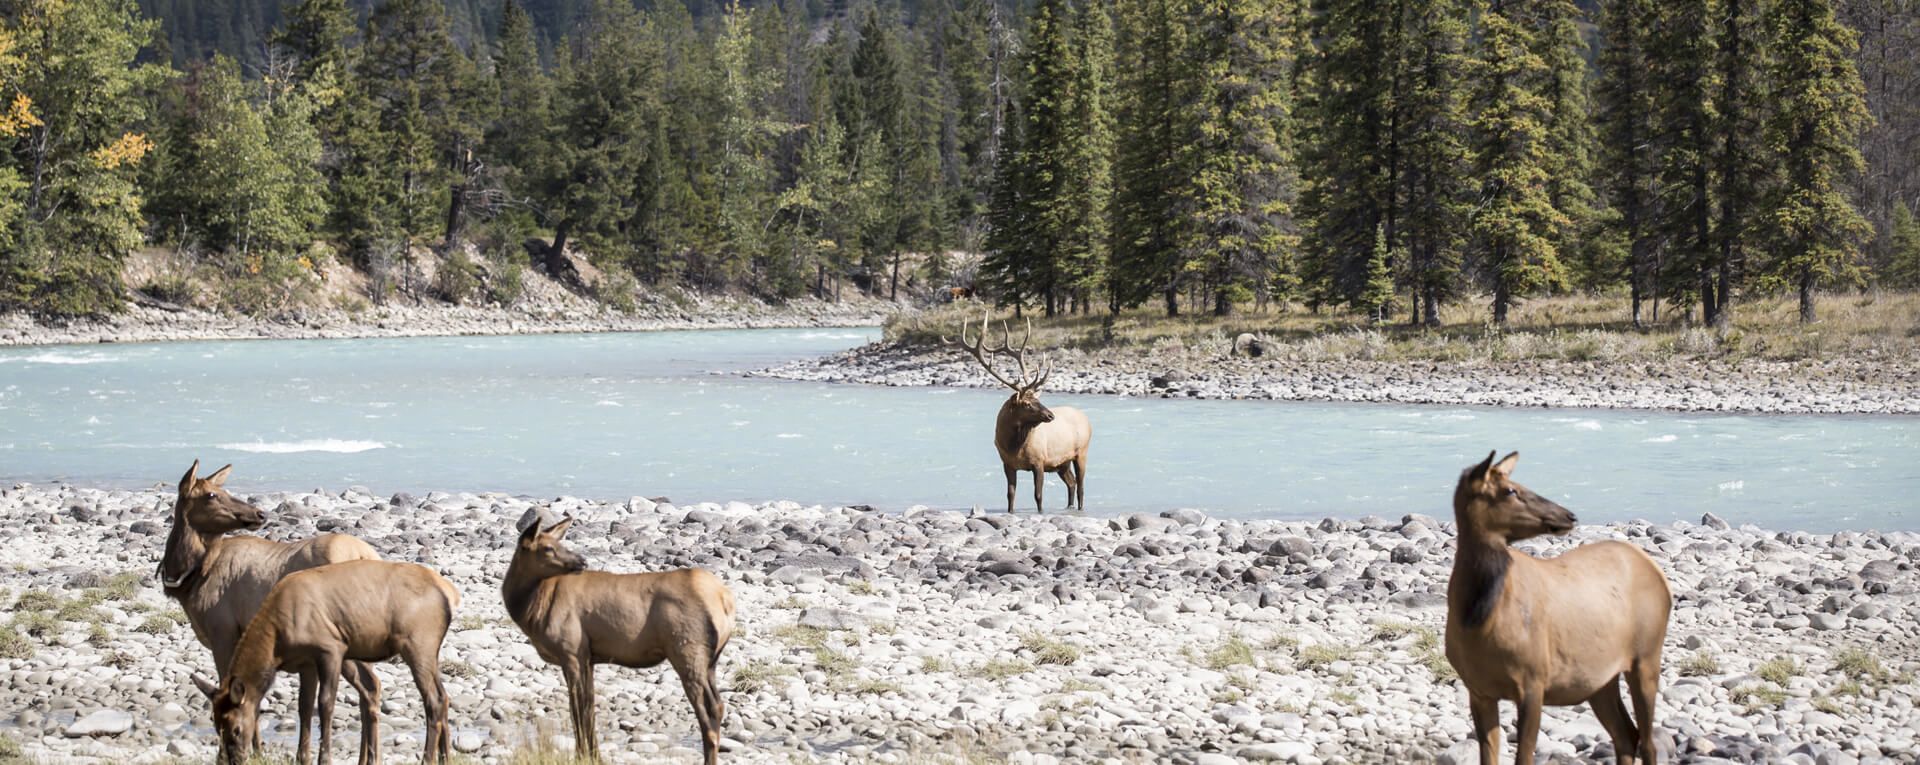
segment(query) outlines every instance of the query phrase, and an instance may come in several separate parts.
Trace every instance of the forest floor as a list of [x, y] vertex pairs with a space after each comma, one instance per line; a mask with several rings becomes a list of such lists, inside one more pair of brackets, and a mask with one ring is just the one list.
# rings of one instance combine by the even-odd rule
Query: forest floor
[[[1349, 401], [1522, 406], [1555, 406], [1751, 412], [1920, 413], [1920, 293], [1877, 292], [1822, 297], [1819, 322], [1800, 326], [1792, 301], [1773, 299], [1738, 305], [1730, 328], [1693, 327], [1665, 312], [1662, 322], [1637, 331], [1630, 325], [1624, 297], [1543, 298], [1521, 305], [1505, 329], [1491, 326], [1480, 303], [1450, 306], [1437, 330], [1296, 311], [1170, 318], [1147, 310], [1034, 319], [1032, 365], [1044, 354], [1056, 367], [1045, 388], [1054, 392], [1202, 398]], [[777, 378], [896, 385], [998, 386], [951, 343], [964, 320], [977, 322], [989, 308], [969, 301], [893, 317], [882, 342], [830, 357], [791, 364], [757, 373]], [[1016, 346], [1025, 334], [1025, 322], [997, 313], [1012, 326]]]

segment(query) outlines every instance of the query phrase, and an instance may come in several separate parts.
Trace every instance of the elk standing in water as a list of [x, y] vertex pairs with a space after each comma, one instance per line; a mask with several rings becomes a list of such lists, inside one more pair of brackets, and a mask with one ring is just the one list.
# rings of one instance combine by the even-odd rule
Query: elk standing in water
[[[967, 325], [963, 324], [960, 345], [997, 380], [1014, 391], [996, 415], [994, 443], [1002, 462], [1007, 485], [1007, 512], [1013, 512], [1019, 471], [1033, 472], [1036, 511], [1043, 511], [1044, 474], [1055, 471], [1067, 486], [1068, 508], [1084, 511], [1087, 454], [1092, 433], [1087, 416], [1073, 407], [1048, 407], [1039, 402], [1038, 393], [1052, 371], [1050, 359], [1040, 373], [1030, 376], [1025, 361], [1032, 334], [1030, 318], [1020, 348], [1011, 348], [1011, 333], [1003, 321], [1003, 340], [997, 347], [988, 345], [989, 321], [983, 317], [979, 340], [970, 340]], [[1017, 363], [1017, 383], [1000, 374], [988, 357], [996, 355], [1010, 357]]]
[[398, 656], [409, 666], [422, 697], [426, 723], [423, 763], [446, 763], [450, 754], [447, 697], [439, 675], [439, 651], [461, 596], [449, 581], [422, 565], [362, 559], [291, 573], [277, 584], [243, 633], [227, 676], [211, 697], [220, 747], [219, 765], [240, 765], [257, 747], [258, 710], [278, 670], [298, 671], [302, 679], [300, 706], [303, 722], [314, 714], [312, 687], [318, 685], [320, 726], [319, 764], [330, 765], [333, 700], [346, 661], [379, 662]]
[[561, 668], [568, 689], [577, 758], [598, 761], [593, 667], [601, 662], [646, 669], [667, 660], [680, 678], [702, 733], [705, 765], [716, 763], [724, 704], [715, 688], [717, 659], [734, 632], [734, 596], [718, 578], [699, 568], [654, 573], [620, 574], [586, 570], [585, 560], [565, 547], [560, 538], [574, 521], [570, 517], [543, 531], [537, 518], [521, 533], [501, 589], [508, 613], [527, 636], [541, 658]]
[[[1662, 651], [1672, 600], [1667, 578], [1645, 552], [1632, 545], [1612, 540], [1583, 545], [1554, 558], [1540, 559], [1509, 547], [1508, 543], [1549, 533], [1562, 536], [1573, 528], [1577, 519], [1568, 511], [1511, 480], [1517, 452], [1496, 463], [1493, 455], [1462, 473], [1454, 497], [1459, 546], [1447, 593], [1446, 656], [1469, 692], [1470, 708], [1482, 765], [1494, 765], [1501, 749], [1498, 702], [1509, 699], [1518, 703], [1517, 763], [1532, 763], [1543, 705], [1566, 706], [1587, 702], [1612, 739], [1619, 765], [1631, 765], [1637, 754], [1650, 764], [1659, 762], [1654, 725]], [[1623, 679], [1634, 707], [1631, 719], [1620, 695]]]
[[[241, 634], [279, 580], [293, 572], [337, 562], [380, 558], [365, 542], [343, 534], [325, 534], [296, 542], [276, 542], [253, 536], [226, 536], [228, 532], [259, 529], [265, 521], [261, 510], [236, 499], [223, 489], [231, 464], [204, 478], [197, 477], [197, 459], [180, 481], [170, 532], [158, 569], [164, 593], [180, 603], [198, 640], [213, 652], [217, 678], [224, 681]], [[379, 762], [378, 739], [374, 732], [378, 716], [380, 684], [369, 666], [351, 661], [345, 670], [347, 679], [359, 694], [362, 730], [359, 762], [363, 765]], [[304, 763], [310, 746], [309, 716], [302, 718], [299, 728], [299, 756]], [[196, 676], [195, 681], [204, 692], [217, 685]]]

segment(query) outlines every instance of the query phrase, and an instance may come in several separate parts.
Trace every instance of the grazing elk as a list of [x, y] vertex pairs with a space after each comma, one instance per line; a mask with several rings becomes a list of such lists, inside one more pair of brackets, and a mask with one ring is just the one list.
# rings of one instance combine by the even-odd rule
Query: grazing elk
[[[1532, 763], [1544, 705], [1569, 706], [1587, 702], [1612, 739], [1618, 764], [1629, 765], [1638, 755], [1650, 764], [1659, 762], [1653, 718], [1660, 681], [1661, 654], [1672, 603], [1667, 578], [1647, 554], [1633, 545], [1612, 540], [1582, 545], [1555, 558], [1539, 559], [1508, 546], [1512, 542], [1545, 534], [1564, 535], [1576, 525], [1574, 514], [1511, 480], [1518, 452], [1495, 463], [1494, 454], [1464, 472], [1454, 494], [1458, 547], [1447, 595], [1446, 656], [1469, 692], [1470, 709], [1482, 765], [1496, 763], [1501, 747], [1498, 702], [1510, 699], [1518, 704], [1517, 763]], [[1634, 707], [1631, 719], [1620, 695], [1623, 679]]]
[[415, 564], [360, 559], [291, 573], [277, 583], [242, 635], [227, 676], [211, 695], [220, 749], [218, 765], [238, 765], [246, 761], [257, 744], [258, 710], [278, 671], [297, 671], [303, 681], [299, 700], [302, 725], [315, 714], [313, 693], [307, 689], [318, 686], [320, 719], [319, 764], [329, 765], [333, 703], [343, 668], [348, 661], [379, 662], [398, 656], [409, 666], [422, 697], [427, 725], [422, 763], [446, 763], [450, 754], [447, 697], [439, 675], [439, 651], [461, 596], [451, 583], [431, 570]]
[[717, 659], [734, 632], [735, 603], [732, 593], [718, 578], [701, 568], [652, 573], [622, 574], [587, 570], [584, 558], [564, 547], [561, 537], [574, 521], [570, 516], [544, 531], [537, 518], [521, 533], [501, 588], [507, 612], [527, 636], [541, 658], [561, 668], [568, 690], [577, 757], [591, 762], [598, 760], [594, 682], [595, 664], [608, 663], [644, 669], [668, 661], [680, 679], [701, 731], [706, 765], [716, 763], [724, 705], [715, 686]]
[[[1001, 459], [1006, 480], [1008, 513], [1013, 512], [1019, 471], [1033, 472], [1036, 511], [1043, 511], [1044, 474], [1055, 471], [1067, 486], [1068, 508], [1084, 511], [1087, 454], [1092, 434], [1090, 423], [1084, 413], [1073, 407], [1048, 408], [1039, 401], [1038, 393], [1052, 371], [1050, 359], [1037, 375], [1029, 375], [1025, 357], [1033, 332], [1030, 318], [1020, 347], [1011, 348], [1011, 330], [1002, 322], [1003, 340], [997, 347], [988, 344], [989, 320], [983, 317], [978, 341], [969, 338], [967, 325], [963, 323], [960, 343], [994, 378], [1014, 391], [1001, 407], [995, 421], [994, 445]], [[1013, 358], [1017, 365], [1017, 382], [1007, 379], [988, 358], [995, 355]]]
[[[229, 465], [204, 478], [197, 477], [197, 459], [180, 481], [170, 531], [158, 569], [164, 593], [180, 603], [197, 638], [213, 653], [217, 678], [224, 680], [241, 633], [279, 580], [293, 572], [342, 561], [376, 559], [380, 557], [367, 543], [348, 535], [326, 534], [295, 542], [277, 542], [253, 536], [226, 536], [229, 532], [259, 529], [265, 521], [260, 509], [232, 497], [223, 487], [233, 466]], [[367, 765], [379, 762], [379, 741], [373, 733], [378, 716], [380, 683], [370, 667], [354, 661], [346, 668], [347, 680], [359, 693], [362, 730], [359, 763]], [[299, 755], [303, 763], [309, 750], [309, 718], [302, 717], [299, 732]], [[204, 691], [216, 685], [195, 675], [194, 680]]]

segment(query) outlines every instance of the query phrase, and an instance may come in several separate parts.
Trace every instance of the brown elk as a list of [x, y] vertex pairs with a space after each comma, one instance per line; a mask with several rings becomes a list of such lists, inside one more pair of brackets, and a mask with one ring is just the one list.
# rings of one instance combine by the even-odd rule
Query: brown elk
[[[213, 653], [217, 678], [224, 679], [241, 634], [277, 582], [290, 573], [336, 562], [380, 558], [367, 543], [348, 535], [326, 534], [295, 542], [278, 542], [247, 535], [226, 536], [229, 532], [259, 529], [264, 523], [263, 511], [233, 497], [223, 488], [233, 466], [229, 465], [204, 478], [197, 477], [197, 459], [180, 481], [170, 531], [158, 569], [164, 593], [180, 603], [197, 638]], [[378, 718], [380, 683], [370, 667], [355, 661], [346, 668], [347, 680], [359, 693], [362, 730], [359, 763], [369, 765], [379, 761], [379, 741], [373, 732]], [[299, 755], [303, 763], [309, 750], [309, 717], [302, 717], [299, 728]], [[217, 685], [195, 675], [194, 679], [204, 692]]]
[[[1013, 512], [1019, 472], [1032, 471], [1036, 511], [1044, 511], [1043, 494], [1045, 473], [1056, 472], [1067, 487], [1068, 507], [1084, 511], [1087, 454], [1093, 432], [1086, 414], [1073, 407], [1046, 407], [1037, 395], [1052, 371], [1050, 359], [1038, 374], [1029, 374], [1025, 358], [1032, 338], [1032, 324], [1029, 318], [1021, 346], [1012, 348], [1010, 329], [1002, 322], [1003, 340], [998, 346], [988, 345], [989, 319], [983, 318], [978, 340], [969, 338], [967, 324], [962, 324], [960, 345], [997, 380], [1014, 391], [998, 411], [993, 442], [1002, 462], [1006, 480], [1008, 513]], [[1003, 376], [988, 357], [1003, 356], [1016, 360], [1016, 381]]]
[[409, 666], [423, 701], [427, 726], [422, 763], [446, 763], [450, 754], [447, 697], [439, 675], [439, 651], [461, 596], [452, 584], [438, 574], [417, 564], [361, 559], [292, 573], [277, 583], [239, 640], [229, 673], [211, 696], [220, 749], [219, 765], [235, 765], [247, 761], [257, 742], [258, 710], [278, 671], [296, 671], [303, 678], [299, 704], [303, 722], [314, 714], [314, 697], [308, 688], [318, 686], [320, 719], [319, 764], [330, 764], [333, 701], [346, 661], [379, 662], [398, 656]]
[[[1660, 683], [1661, 654], [1673, 599], [1665, 575], [1644, 551], [1625, 542], [1605, 541], [1582, 545], [1555, 558], [1539, 559], [1508, 546], [1512, 542], [1545, 534], [1564, 535], [1576, 525], [1574, 514], [1511, 480], [1518, 452], [1496, 462], [1493, 455], [1462, 473], [1454, 495], [1459, 548], [1448, 587], [1445, 652], [1469, 693], [1470, 709], [1482, 765], [1495, 764], [1501, 749], [1499, 701], [1517, 702], [1517, 763], [1532, 763], [1544, 705], [1569, 706], [1587, 702], [1613, 741], [1618, 764], [1630, 765], [1638, 755], [1650, 764], [1659, 762], [1653, 716]], [[1631, 718], [1620, 696], [1622, 680], [1633, 703]]]
[[594, 665], [608, 663], [643, 669], [668, 661], [680, 679], [701, 731], [706, 765], [716, 763], [724, 705], [715, 686], [717, 659], [734, 632], [735, 603], [732, 593], [718, 578], [701, 568], [652, 573], [622, 574], [586, 570], [585, 559], [565, 547], [560, 538], [574, 521], [571, 517], [543, 530], [537, 518], [520, 535], [501, 589], [508, 613], [527, 636], [541, 658], [561, 668], [568, 690], [577, 757], [589, 761], [599, 760], [594, 712]]

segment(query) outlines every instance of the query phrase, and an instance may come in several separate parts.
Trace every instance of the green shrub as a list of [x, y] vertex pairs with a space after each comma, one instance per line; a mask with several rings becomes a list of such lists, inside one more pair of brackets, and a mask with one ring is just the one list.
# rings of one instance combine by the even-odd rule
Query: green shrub
[[602, 278], [594, 286], [596, 298], [604, 304], [623, 314], [632, 314], [639, 309], [634, 295], [639, 285], [634, 277], [621, 268], [615, 267], [604, 273]]
[[453, 247], [441, 261], [436, 274], [435, 292], [443, 299], [456, 305], [463, 304], [470, 300], [479, 292], [481, 285], [481, 268], [467, 257], [462, 247]]

